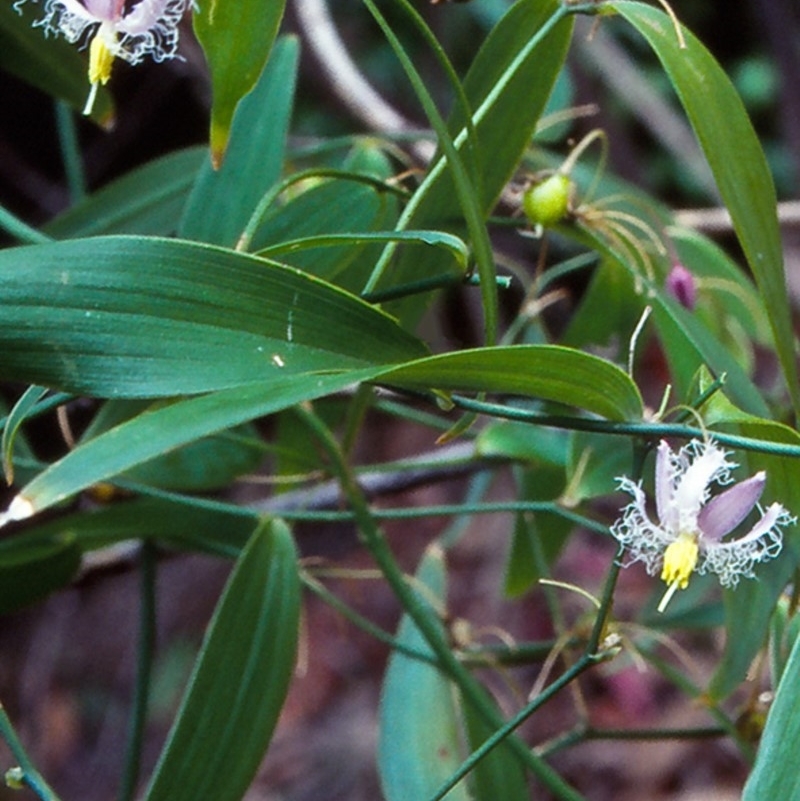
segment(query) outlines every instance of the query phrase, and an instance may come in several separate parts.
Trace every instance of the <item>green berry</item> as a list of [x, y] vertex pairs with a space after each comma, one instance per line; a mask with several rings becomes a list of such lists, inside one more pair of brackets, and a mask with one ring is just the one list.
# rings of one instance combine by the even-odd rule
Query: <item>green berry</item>
[[528, 189], [523, 196], [523, 210], [533, 225], [539, 225], [545, 228], [551, 227], [561, 221], [566, 215], [569, 209], [572, 186], [570, 179], [561, 173], [556, 173]]

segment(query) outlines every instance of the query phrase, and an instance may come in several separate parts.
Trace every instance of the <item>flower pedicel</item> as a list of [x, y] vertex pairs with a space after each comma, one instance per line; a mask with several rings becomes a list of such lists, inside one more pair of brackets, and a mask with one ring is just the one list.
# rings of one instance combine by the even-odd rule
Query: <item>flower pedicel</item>
[[693, 440], [675, 453], [664, 440], [659, 444], [656, 458], [655, 483], [657, 523], [652, 521], [646, 510], [646, 498], [641, 486], [626, 477], [619, 478], [620, 488], [633, 496], [633, 500], [622, 512], [622, 517], [611, 527], [611, 532], [628, 553], [628, 565], [641, 560], [651, 576], [660, 571], [661, 578], [669, 586], [657, 610], [663, 611], [676, 590], [686, 588], [691, 574], [715, 573], [724, 587], [734, 587], [741, 576], [752, 578], [754, 565], [778, 556], [782, 546], [781, 527], [795, 523], [796, 519], [778, 502], [764, 509], [758, 506], [762, 516], [745, 535], [734, 539], [725, 539], [757, 506], [766, 482], [766, 475], [763, 471], [712, 496], [710, 491], [714, 484], [723, 486], [733, 482], [729, 472], [738, 465], [728, 461], [726, 452], [713, 441]]
[[[87, 30], [91, 30], [89, 48], [90, 52], [88, 76], [91, 87], [83, 112], [86, 116], [91, 113], [99, 84], [106, 84], [110, 78], [114, 59], [119, 57], [131, 64], [139, 64], [147, 54], [158, 62], [177, 57], [178, 32], [177, 27], [187, 8], [194, 5], [193, 0], [141, 0], [132, 6], [121, 0], [46, 0], [42, 19], [33, 24], [44, 28], [46, 34], [63, 34], [72, 44], [82, 38]], [[17, 10], [27, 0], [17, 0], [14, 5]]]

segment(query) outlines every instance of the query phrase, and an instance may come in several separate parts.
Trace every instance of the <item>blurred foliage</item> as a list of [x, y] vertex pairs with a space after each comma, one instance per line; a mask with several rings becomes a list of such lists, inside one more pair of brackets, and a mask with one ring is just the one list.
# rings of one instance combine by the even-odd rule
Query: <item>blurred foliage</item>
[[[673, 4], [682, 29], [662, 6], [629, 1], [330, 2], [331, 21], [307, 22], [314, 3], [251, 2], [200, 4], [193, 20], [161, 19], [155, 37], [180, 37], [182, 56], [138, 63], [130, 48], [153, 44], [118, 27], [146, 6], [110, 11], [101, 30], [115, 58], [114, 79], [100, 90], [96, 111], [113, 131], [72, 115], [88, 91], [86, 41], [54, 32], [73, 12], [31, 1], [0, 13], [0, 100], [15, 111], [0, 121], [0, 377], [4, 381], [3, 460], [12, 492], [0, 521], [0, 605], [5, 620], [49, 598], [78, 597], [116, 571], [140, 582], [120, 593], [122, 607], [139, 607], [138, 635], [119, 625], [133, 695], [119, 798], [130, 801], [150, 771], [144, 798], [243, 798], [280, 729], [309, 714], [291, 693], [299, 671], [333, 660], [335, 631], [314, 623], [313, 593], [350, 637], [357, 629], [379, 644], [376, 768], [386, 798], [527, 798], [529, 789], [568, 801], [590, 797], [593, 779], [558, 752], [593, 739], [729, 737], [739, 751], [739, 776], [756, 760], [746, 797], [791, 796], [796, 717], [796, 595], [784, 597], [800, 562], [800, 539], [784, 508], [797, 512], [800, 390], [776, 199], [794, 191], [800, 145], [798, 98], [789, 91], [797, 56], [776, 33], [800, 30], [790, 3]], [[160, 611], [175, 594], [160, 572], [190, 553], [233, 561], [222, 595], [194, 586], [214, 610], [188, 679], [171, 630], [166, 659], [155, 658]], [[708, 554], [728, 552], [743, 576], [737, 587], [695, 578], [664, 615], [652, 610], [665, 589], [630, 569], [613, 538], [633, 519], [662, 562], [684, 536], [700, 544], [699, 572], [723, 572]], [[17, 765], [10, 779], [53, 801], [46, 756], [30, 744], [31, 691], [19, 689], [30, 666], [15, 643], [0, 664], [0, 732]], [[673, 732], [657, 714], [634, 715], [592, 693], [593, 682], [610, 692], [627, 664], [649, 662], [683, 701], [700, 698], [698, 722]], [[732, 462], [712, 471], [699, 456], [711, 436], [737, 461], [737, 479], [764, 472], [762, 507], [721, 490]], [[684, 225], [680, 206], [721, 204], [732, 221], [720, 243]], [[758, 688], [778, 687], [770, 716], [757, 692], [742, 691], [752, 664], [768, 664]], [[148, 740], [148, 720], [163, 724], [184, 680], [187, 686], [163, 748]], [[64, 652], [42, 657], [46, 678], [57, 658], [91, 663], [91, 643], [76, 638]], [[752, 528], [750, 539], [715, 542], [702, 528], [729, 522]], [[470, 536], [487, 549], [481, 581], [466, 576]], [[666, 438], [697, 443], [662, 462], [651, 455]], [[558, 705], [539, 732], [522, 726], [546, 704]], [[405, 494], [394, 508], [387, 497], [422, 484], [426, 504]], [[110, 692], [97, 692], [91, 714], [98, 729]], [[635, 499], [618, 523], [620, 480]], [[341, 36], [346, 48], [314, 45], [319, 32]], [[343, 60], [346, 56], [379, 95], [368, 95]], [[52, 11], [50, 37], [30, 23]], [[320, 695], [352, 682], [326, 676]], [[346, 743], [343, 713], [334, 740]], [[356, 585], [380, 577], [380, 591]]]

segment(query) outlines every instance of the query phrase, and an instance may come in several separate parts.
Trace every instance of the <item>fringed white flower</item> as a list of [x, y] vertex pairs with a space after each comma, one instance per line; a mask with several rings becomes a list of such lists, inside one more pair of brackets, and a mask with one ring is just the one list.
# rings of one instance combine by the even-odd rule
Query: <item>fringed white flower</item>
[[[622, 516], [611, 528], [612, 535], [625, 547], [629, 558], [625, 565], [641, 561], [650, 575], [660, 573], [668, 588], [658, 608], [662, 612], [677, 589], [685, 589], [692, 573], [715, 573], [724, 587], [734, 587], [741, 577], [754, 578], [754, 566], [777, 556], [782, 548], [782, 527], [796, 523], [796, 519], [778, 502], [763, 510], [758, 504], [766, 482], [766, 475], [763, 471], [712, 496], [711, 489], [715, 484], [722, 486], [732, 483], [730, 471], [738, 465], [727, 460], [727, 454], [713, 441], [692, 440], [675, 454], [664, 440], [659, 444], [656, 457], [655, 484], [657, 522], [652, 521], [646, 509], [646, 497], [642, 487], [626, 477], [619, 478], [620, 489], [632, 495], [633, 501], [622, 510]], [[757, 507], [761, 515], [760, 520], [741, 538], [723, 540]]]
[[[147, 54], [158, 62], [177, 57], [178, 33], [177, 27], [187, 8], [195, 6], [193, 0], [141, 0], [132, 6], [123, 0], [45, 0], [43, 18], [33, 24], [44, 28], [46, 34], [63, 35], [72, 43], [82, 39], [89, 30], [90, 61], [88, 75], [91, 88], [83, 114], [91, 113], [99, 84], [106, 84], [110, 78], [114, 58], [120, 58], [132, 64], [139, 64]], [[16, 0], [14, 6], [18, 9], [27, 0]]]

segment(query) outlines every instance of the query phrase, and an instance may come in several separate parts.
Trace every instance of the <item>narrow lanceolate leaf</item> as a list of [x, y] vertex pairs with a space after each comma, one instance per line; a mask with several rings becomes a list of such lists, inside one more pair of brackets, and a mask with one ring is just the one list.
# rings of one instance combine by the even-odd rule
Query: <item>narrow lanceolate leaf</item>
[[212, 798], [216, 801], [239, 801], [249, 786], [268, 746], [287, 692], [295, 662], [300, 608], [300, 588], [296, 562], [297, 555], [290, 530], [280, 521], [270, 521], [257, 529], [239, 558], [210, 624], [188, 688], [145, 797], [146, 801], [195, 801], [200, 798]]
[[[506, 183], [510, 179], [531, 139], [557, 77], [563, 66], [572, 32], [572, 18], [564, 16], [557, 0], [523, 0], [514, 4], [492, 31], [479, 51], [465, 79], [464, 88], [472, 110], [476, 141], [468, 144], [463, 113], [457, 108], [447, 126], [459, 151], [473, 146], [477, 172], [478, 201], [484, 215], [488, 215]], [[461, 211], [452, 176], [443, 158], [433, 164], [401, 221], [403, 227], [442, 228], [461, 234], [463, 230]], [[376, 285], [380, 288], [408, 284], [436, 272], [438, 265], [434, 254], [404, 253]], [[414, 319], [421, 313], [422, 305], [418, 297], [394, 302], [389, 308], [405, 318]]]
[[240, 253], [176, 240], [124, 237], [109, 237], [3, 250], [0, 256], [0, 377], [102, 397], [155, 397], [194, 393], [259, 382], [284, 375], [398, 363], [426, 354], [421, 342], [403, 331], [391, 318], [353, 296], [300, 271]]
[[430, 357], [381, 373], [380, 382], [419, 389], [436, 389], [452, 391], [472, 391], [531, 396], [592, 412], [612, 420], [639, 420], [643, 412], [642, 399], [635, 384], [626, 373], [610, 362], [574, 349], [559, 346], [533, 345], [474, 349]]
[[[33, 28], [32, 24], [41, 19], [44, 11], [42, 4], [25, 3], [18, 14], [13, 2], [2, 2], [0, 6], [0, 68], [8, 71], [50, 95], [64, 100], [76, 110], [83, 110], [89, 90], [88, 73], [88, 59], [78, 51], [76, 47], [61, 37], [45, 37], [41, 27]], [[113, 110], [110, 95], [106, 88], [100, 87], [90, 116], [96, 121], [107, 125], [113, 118]]]
[[784, 801], [800, 801], [800, 777], [798, 773], [796, 760], [797, 744], [800, 740], [800, 717], [797, 713], [800, 703], [800, 637], [795, 643], [779, 684], [774, 701], [770, 709], [753, 770], [744, 789], [742, 801], [764, 801], [768, 799], [780, 799]]
[[[429, 798], [458, 767], [461, 761], [461, 723], [452, 683], [433, 665], [398, 652], [390, 658], [382, 690], [379, 717], [378, 765], [383, 791], [387, 801], [403, 801]], [[439, 548], [432, 548], [426, 553], [417, 572], [416, 579], [423, 591], [438, 602], [443, 604], [445, 595], [445, 570], [443, 554]], [[407, 615], [401, 622], [397, 638], [402, 645], [431, 655], [425, 639]], [[469, 795], [462, 781], [445, 797], [450, 801], [467, 801]], [[432, 605], [428, 610], [433, 617], [438, 615]]]
[[69, 542], [77, 549], [80, 555], [127, 540], [147, 540], [167, 545], [174, 549], [208, 553], [236, 558], [248, 542], [260, 515], [242, 510], [234, 515], [229, 509], [209, 508], [161, 498], [139, 497], [93, 508], [80, 510], [27, 527], [22, 534], [4, 539], [0, 545], [0, 555], [7, 549], [24, 549], [26, 553], [34, 554], [56, 542]]
[[451, 255], [462, 269], [466, 270], [469, 253], [468, 247], [462, 239], [446, 232], [427, 230], [414, 230], [408, 231], [362, 232], [321, 234], [284, 241], [260, 249], [259, 255], [276, 257], [308, 249], [335, 247], [354, 247], [365, 243], [382, 242], [398, 242], [440, 248]]
[[[148, 462], [139, 465], [123, 475], [124, 480], [152, 487], [185, 492], [205, 492], [226, 487], [238, 477], [255, 471], [263, 461], [265, 448], [263, 441], [251, 425], [244, 425], [218, 434], [205, 437], [170, 451]], [[147, 411], [156, 402], [141, 399], [131, 400], [108, 400], [100, 407], [80, 439], [85, 442]]]
[[212, 103], [210, 137], [212, 159], [217, 166], [221, 163], [227, 145], [234, 113], [241, 98], [253, 88], [268, 58], [284, 12], [285, 0], [203, 0], [194, 15], [194, 30], [205, 53], [211, 74], [212, 86]]
[[101, 481], [108, 479], [186, 444], [250, 420], [273, 413], [302, 402], [340, 391], [352, 383], [371, 379], [378, 371], [378, 367], [330, 374], [286, 375], [270, 380], [178, 401], [144, 413], [78, 446], [63, 458], [40, 473], [20, 491], [9, 519], [21, 519], [47, 508]]
[[618, 367], [595, 356], [556, 346], [518, 346], [468, 351], [415, 360], [397, 368], [375, 365], [333, 373], [283, 374], [270, 379], [180, 401], [148, 411], [83, 444], [42, 472], [22, 489], [5, 520], [26, 518], [100, 481], [106, 480], [185, 444], [242, 423], [337, 391], [357, 382], [370, 381], [417, 389], [462, 390], [531, 396], [571, 406], [615, 420], [641, 420], [643, 404], [634, 382]]
[[[220, 167], [207, 161], [192, 190], [179, 231], [183, 238], [234, 247], [263, 195], [280, 177], [284, 162], [286, 139], [292, 107], [299, 51], [296, 39], [286, 38], [278, 42], [255, 87], [240, 103], [234, 119], [224, 161]], [[218, 4], [225, 3], [230, 9], [237, 6], [229, 0], [217, 0]], [[271, 3], [258, 0], [265, 7]]]
[[31, 386], [21, 396], [11, 411], [3, 429], [1, 442], [3, 471], [6, 481], [10, 486], [14, 481], [14, 475], [13, 454], [16, 436], [29, 413], [47, 392], [45, 388], [37, 386]]
[[681, 101], [711, 168], [745, 256], [764, 300], [770, 321], [777, 351], [796, 412], [800, 415], [800, 387], [795, 359], [794, 339], [785, 280], [780, 233], [776, 211], [776, 194], [766, 158], [741, 101], [732, 84], [719, 65], [698, 39], [684, 28], [682, 32], [686, 47], [682, 49], [675, 27], [667, 14], [652, 6], [627, 0], [608, 3], [645, 37], [660, 59]]
[[44, 226], [43, 231], [51, 237], [58, 239], [85, 237], [103, 234], [171, 235], [176, 233], [188, 195], [201, 164], [206, 157], [205, 148], [194, 147], [171, 153], [135, 169], [87, 197]]

